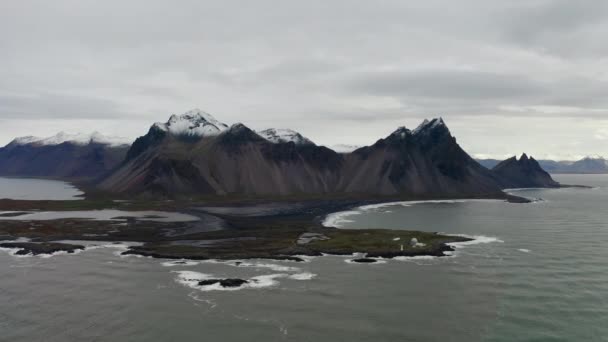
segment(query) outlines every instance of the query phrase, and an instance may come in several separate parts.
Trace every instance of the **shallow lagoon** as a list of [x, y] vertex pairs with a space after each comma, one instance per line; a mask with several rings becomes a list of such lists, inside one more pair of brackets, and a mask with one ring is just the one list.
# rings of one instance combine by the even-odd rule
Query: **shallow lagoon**
[[61, 181], [29, 178], [10, 178], [0, 177], [0, 199], [31, 200], [78, 200], [82, 199], [83, 192], [69, 183]]

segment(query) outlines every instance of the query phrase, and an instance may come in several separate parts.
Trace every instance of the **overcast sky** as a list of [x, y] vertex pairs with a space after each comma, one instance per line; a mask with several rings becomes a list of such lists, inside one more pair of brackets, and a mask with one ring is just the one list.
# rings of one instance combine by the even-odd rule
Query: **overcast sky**
[[402, 125], [413, 128], [425, 117], [442, 116], [464, 149], [473, 155], [501, 157], [526, 152], [538, 157], [571, 158], [593, 154], [608, 155], [608, 2], [579, 0], [447, 1], [364, 0], [250, 1], [172, 1], [0, 0], [0, 145], [20, 135], [50, 136], [61, 130], [72, 132], [99, 131], [106, 134], [134, 137], [144, 134], [154, 121], [166, 121], [169, 115], [198, 107], [226, 123], [242, 122], [255, 129], [272, 127], [296, 129], [319, 144], [370, 144]]

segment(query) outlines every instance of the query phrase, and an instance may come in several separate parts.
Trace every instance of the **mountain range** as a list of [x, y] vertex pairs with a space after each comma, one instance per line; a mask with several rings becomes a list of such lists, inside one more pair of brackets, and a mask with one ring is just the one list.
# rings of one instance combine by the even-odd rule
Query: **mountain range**
[[[600, 156], [590, 156], [574, 161], [538, 160], [539, 165], [548, 172], [552, 174], [604, 174], [608, 173], [608, 160]], [[491, 169], [502, 161], [495, 159], [477, 159], [478, 162], [487, 168]]]
[[16, 138], [4, 147], [0, 148], [0, 175], [7, 176], [54, 178], [75, 181], [94, 181], [105, 176], [124, 159], [130, 147], [130, 141], [123, 138], [105, 136], [97, 132], [90, 134], [70, 134], [61, 132], [54, 136], [45, 138], [31, 136]]
[[317, 145], [297, 132], [284, 129], [272, 129], [256, 132], [240, 123], [229, 126], [218, 121], [209, 114], [198, 110], [193, 110], [178, 116], [173, 114], [167, 122], [153, 124], [147, 134], [137, 139], [128, 152], [125, 161], [108, 177], [98, 185], [104, 191], [128, 194], [149, 194], [169, 196], [182, 195], [231, 195], [266, 196], [304, 194], [354, 194], [424, 196], [470, 196], [500, 193], [502, 185], [494, 173], [478, 164], [458, 145], [442, 118], [426, 120], [414, 130], [401, 127], [372, 145], [359, 148], [351, 152], [338, 153], [326, 147]]
[[485, 168], [467, 154], [458, 144], [442, 118], [426, 120], [413, 130], [402, 127], [371, 145], [339, 153], [327, 147], [318, 145], [294, 130], [271, 128], [257, 132], [240, 123], [229, 126], [217, 120], [211, 114], [195, 109], [180, 115], [172, 115], [167, 121], [152, 124], [147, 134], [138, 138], [130, 146], [120, 139], [106, 137], [96, 134], [68, 138], [66, 134], [43, 139], [29, 137], [16, 139], [0, 150], [0, 175], [53, 177], [71, 180], [85, 180], [102, 191], [127, 195], [174, 196], [219, 196], [231, 195], [260, 197], [269, 196], [345, 194], [365, 196], [422, 197], [461, 197], [500, 194], [503, 187], [558, 186], [533, 158], [523, 157], [518, 160], [507, 160], [492, 170]]

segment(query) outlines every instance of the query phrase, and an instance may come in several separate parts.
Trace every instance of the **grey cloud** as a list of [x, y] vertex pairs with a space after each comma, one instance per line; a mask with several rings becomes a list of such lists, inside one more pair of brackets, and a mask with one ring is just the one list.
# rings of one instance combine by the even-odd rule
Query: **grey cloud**
[[559, 0], [543, 0], [541, 1], [529, 1], [520, 6], [516, 6], [501, 13], [500, 20], [503, 32], [508, 41], [534, 50], [567, 58], [573, 57], [580, 58], [585, 58], [608, 51], [602, 42], [600, 37], [604, 36], [607, 28], [608, 4], [603, 1], [583, 0], [579, 1]]
[[[560, 120], [571, 126], [570, 117], [603, 122], [608, 107], [605, 38], [608, 31], [608, 4], [601, 1], [540, 0], [518, 1], [486, 0], [447, 1], [359, 0], [263, 1], [206, 1], [184, 0], [177, 3], [136, 0], [124, 2], [106, 1], [33, 0], [0, 3], [0, 117], [9, 127], [28, 126], [19, 119], [60, 119], [77, 127], [82, 120], [94, 118], [112, 119], [108, 127], [122, 126], [120, 120], [130, 120], [133, 136], [145, 130], [151, 122], [165, 120], [167, 115], [200, 106], [228, 123], [241, 121], [253, 126], [273, 125], [301, 129], [322, 143], [337, 139], [334, 126], [367, 142], [392, 130], [396, 124], [416, 125], [423, 117], [442, 115], [455, 124], [487, 122], [489, 126], [507, 117], [522, 124], [530, 118]], [[475, 131], [464, 131], [472, 145], [485, 139]], [[10, 141], [14, 130], [0, 127], [0, 139]], [[556, 132], [537, 133], [548, 138]], [[361, 143], [357, 141], [334, 141], [344, 143]]]
[[95, 119], [120, 118], [123, 114], [117, 104], [108, 99], [91, 98], [83, 96], [50, 94], [44, 93], [42, 94], [16, 95], [4, 95], [0, 94], [0, 111], [2, 119], [38, 119], [42, 118], [73, 119]]
[[351, 89], [355, 91], [377, 95], [386, 95], [402, 97], [418, 97], [436, 99], [449, 99], [456, 101], [474, 99], [478, 101], [534, 97], [543, 91], [543, 85], [536, 81], [516, 75], [479, 71], [436, 69], [430, 70], [406, 72], [393, 72], [389, 71], [377, 72], [369, 72], [356, 76], [350, 84]]

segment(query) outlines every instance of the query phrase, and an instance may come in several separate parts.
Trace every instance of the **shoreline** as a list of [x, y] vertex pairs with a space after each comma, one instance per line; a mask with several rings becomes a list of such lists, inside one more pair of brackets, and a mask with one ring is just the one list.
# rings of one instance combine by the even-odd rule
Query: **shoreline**
[[[396, 205], [412, 205], [422, 203], [447, 203], [477, 201], [502, 201], [512, 203], [530, 203], [529, 199], [503, 192], [490, 194], [462, 196], [399, 196], [365, 197], [353, 194], [339, 198], [292, 198], [272, 199], [227, 197], [208, 199], [147, 199], [135, 198], [119, 200], [86, 195], [84, 200], [42, 201], [0, 199], [0, 211], [7, 211], [6, 217], [0, 216], [0, 240], [31, 239], [27, 248], [34, 250], [41, 248], [38, 244], [68, 240], [79, 241], [139, 242], [138, 246], [130, 246], [121, 254], [147, 256], [160, 259], [219, 260], [267, 259], [272, 260], [304, 261], [299, 256], [346, 255], [363, 255], [362, 260], [402, 257], [447, 256], [454, 251], [453, 243], [472, 242], [472, 238], [419, 231], [380, 229], [343, 229], [327, 223], [330, 217], [350, 211]], [[183, 222], [145, 220], [145, 217], [133, 217], [121, 216], [103, 220], [68, 218], [35, 221], [19, 220], [19, 216], [46, 211], [65, 212], [103, 210], [107, 209], [130, 212], [137, 216], [137, 211], [159, 211], [167, 213], [178, 213], [198, 217], [196, 221]], [[410, 241], [415, 238], [420, 244], [410, 245]]]

